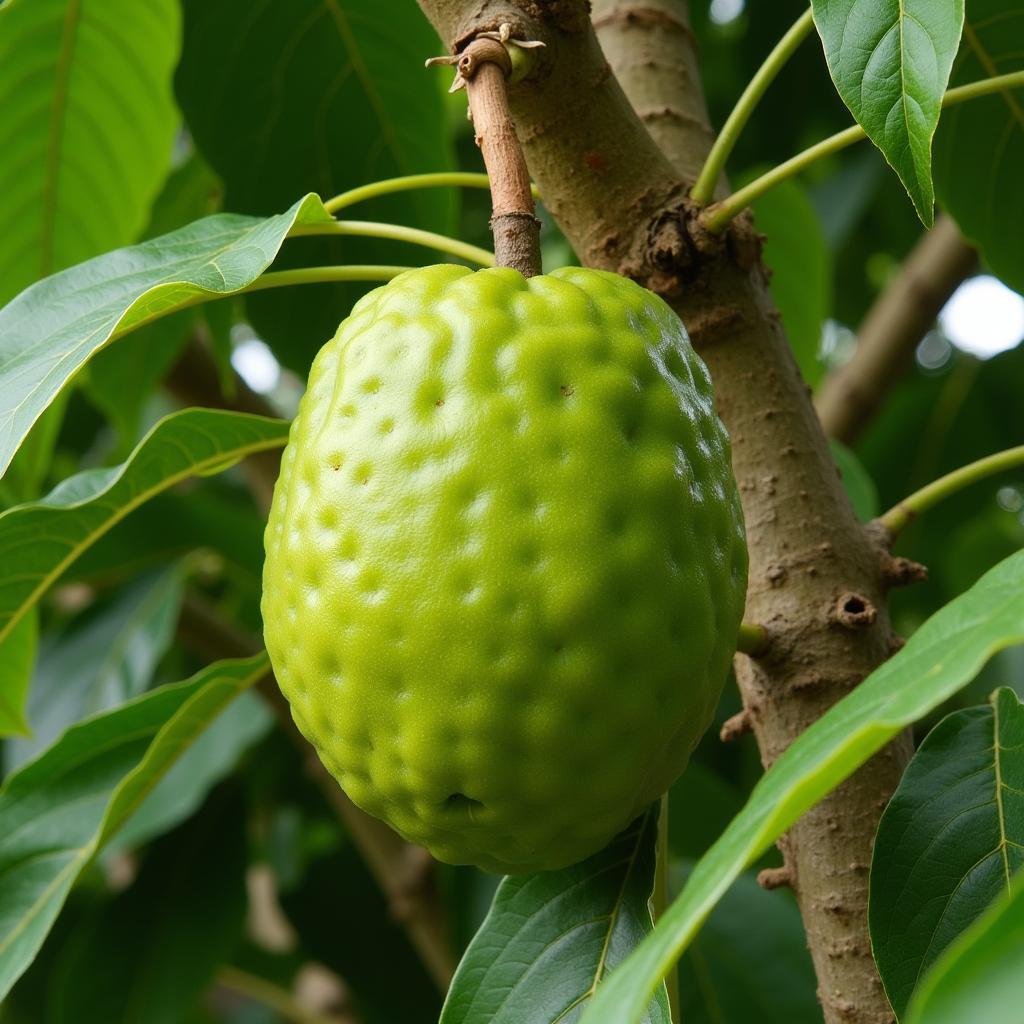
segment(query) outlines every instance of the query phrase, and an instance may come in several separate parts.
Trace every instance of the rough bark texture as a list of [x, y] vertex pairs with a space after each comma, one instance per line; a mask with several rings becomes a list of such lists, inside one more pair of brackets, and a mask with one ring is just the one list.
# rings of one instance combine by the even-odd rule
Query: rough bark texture
[[[545, 40], [538, 72], [509, 95], [528, 163], [546, 203], [585, 263], [625, 273], [664, 295], [678, 310], [714, 376], [721, 414], [733, 438], [734, 467], [743, 499], [752, 556], [747, 618], [767, 625], [772, 637], [771, 651], [756, 660], [740, 655], [736, 671], [747, 711], [766, 765], [888, 655], [892, 641], [885, 605], [880, 551], [858, 523], [842, 488], [821, 428], [769, 297], [758, 237], [742, 217], [721, 239], [700, 232], [685, 192], [710, 143], [710, 131], [689, 118], [655, 118], [648, 121], [663, 146], [679, 158], [677, 169], [654, 144], [597, 45], [580, 0], [419, 0], [443, 38], [453, 46], [470, 33], [510, 21], [520, 36]], [[910, 756], [909, 740], [902, 736], [797, 824], [780, 845], [800, 904], [819, 980], [819, 993], [829, 1024], [888, 1024], [893, 1018], [872, 963], [866, 924], [867, 876], [875, 825]], [[703, 111], [698, 79], [691, 70], [697, 66], [682, 2], [633, 3], [599, 0], [593, 12], [609, 57], [629, 91], [643, 87], [642, 106], [658, 98], [647, 76], [655, 72], [661, 88], [683, 88], [687, 111]], [[634, 41], [647, 55], [637, 62]]]
[[915, 349], [957, 287], [978, 268], [977, 252], [964, 240], [952, 219], [942, 214], [932, 230], [925, 234], [910, 254], [899, 272], [868, 312], [858, 332], [858, 344], [851, 359], [826, 379], [815, 401], [826, 434], [847, 443], [852, 443], [879, 408], [888, 392], [910, 367]]

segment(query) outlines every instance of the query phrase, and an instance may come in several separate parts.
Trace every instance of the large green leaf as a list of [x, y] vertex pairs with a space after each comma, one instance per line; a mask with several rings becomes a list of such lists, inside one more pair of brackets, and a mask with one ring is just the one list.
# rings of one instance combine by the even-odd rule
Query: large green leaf
[[771, 294], [782, 316], [787, 335], [804, 379], [813, 388], [819, 384], [824, 368], [818, 357], [823, 325], [831, 310], [832, 276], [832, 256], [814, 206], [800, 183], [790, 180], [781, 183], [754, 202], [753, 209], [758, 230], [766, 235], [764, 260], [772, 272]]
[[950, 947], [927, 976], [911, 1005], [905, 1024], [964, 1024], [977, 1021], [987, 1024], [1010, 1024], [1021, 1019], [1021, 1010], [1024, 1003], [1024, 885], [1018, 877], [1012, 896], [1001, 901]]
[[225, 214], [211, 216], [170, 234], [100, 256], [54, 275], [28, 288], [0, 311], [0, 475], [4, 471], [25, 434], [60, 391], [98, 350], [110, 341], [116, 329], [122, 331], [208, 298], [235, 293], [255, 281], [271, 263], [288, 234], [299, 226], [328, 223], [330, 219], [316, 196], [308, 195], [282, 214], [262, 219]]
[[110, 1024], [116, 1022], [154, 1024], [180, 1024], [218, 968], [231, 955], [241, 939], [247, 904], [245, 882], [247, 843], [243, 802], [235, 793], [218, 793], [197, 818], [147, 852], [139, 877], [127, 891], [101, 906], [78, 925], [63, 947], [51, 977], [47, 1024]]
[[31, 735], [26, 713], [26, 702], [37, 646], [38, 617], [33, 611], [25, 615], [0, 643], [0, 737], [25, 736]]
[[[1024, 250], [1019, 242], [1024, 230], [1024, 193], [1019, 183], [1021, 169], [1024, 165], [1024, 87], [954, 106], [943, 113], [935, 144], [935, 184], [939, 202], [954, 218], [964, 234], [977, 246], [991, 269], [1012, 287], [1024, 293]], [[969, 0], [963, 40], [952, 74], [952, 84], [960, 85], [1024, 68], [1024, 7], [1016, 0]]]
[[247, 660], [218, 662], [186, 682], [163, 687], [120, 707], [87, 720], [71, 728], [52, 748], [7, 779], [0, 793], [0, 1000], [32, 961], [82, 869], [126, 821], [153, 788], [221, 710], [269, 669], [265, 653]]
[[150, 688], [156, 666], [174, 639], [182, 596], [182, 573], [175, 567], [137, 580], [117, 593], [111, 602], [94, 613], [74, 620], [63, 634], [44, 640], [32, 682], [27, 708], [32, 737], [9, 741], [2, 750], [5, 769], [9, 772], [47, 748], [71, 725], [85, 717], [121, 704]]
[[185, 478], [224, 470], [247, 454], [283, 446], [287, 438], [288, 425], [283, 421], [219, 410], [187, 409], [164, 418], [147, 434], [124, 464], [106, 469], [87, 470], [63, 482], [50, 495], [36, 503], [15, 507], [0, 515], [0, 562], [5, 568], [0, 580], [0, 643], [20, 619], [81, 552], [144, 501]]
[[687, 1024], [821, 1024], [822, 1014], [816, 995], [815, 975], [800, 914], [791, 893], [780, 889], [770, 891], [760, 888], [752, 872], [743, 874], [729, 889], [679, 963], [679, 1020]]
[[880, 822], [873, 853], [869, 909], [869, 919], [874, 955], [890, 1004], [901, 1017], [920, 979], [947, 947], [999, 896], [1008, 894], [1012, 875], [1024, 865], [1024, 706], [1011, 689], [998, 690], [989, 704], [952, 713], [935, 727], [918, 749]]
[[[652, 926], [648, 904], [653, 888], [659, 814], [656, 803], [597, 855], [564, 870], [507, 877], [499, 887], [490, 912], [463, 957], [449, 991], [440, 1024], [568, 1024], [579, 1019], [602, 978], [620, 962]], [[662, 986], [639, 1019], [650, 1024], [669, 1024], [667, 997]]]
[[0, 304], [37, 279], [108, 250], [134, 241], [147, 219], [149, 205], [167, 171], [177, 120], [170, 79], [178, 57], [181, 15], [176, 0], [11, 0], [0, 8], [0, 152], [4, 153], [0, 182]]
[[[182, 57], [174, 84], [196, 145], [226, 184], [226, 209], [262, 215], [283, 208], [295, 196], [311, 189], [326, 197], [367, 182], [402, 174], [447, 170], [452, 166], [451, 130], [440, 78], [423, 67], [424, 59], [445, 49], [415, 3], [380, 4], [378, 0], [308, 0], [255, 4], [248, 0], [185, 0]], [[313, 354], [334, 332], [360, 290], [354, 285], [322, 285], [304, 295], [288, 290], [249, 296], [246, 302], [256, 329], [274, 349], [279, 359], [304, 377]], [[358, 216], [450, 233], [454, 230], [455, 193], [433, 189], [404, 192], [359, 205]], [[403, 263], [409, 255], [393, 242], [310, 239], [291, 245], [277, 266], [343, 263]]]
[[719, 899], [746, 866], [789, 828], [798, 818], [904, 728], [940, 704], [969, 682], [996, 651], [1024, 641], [1024, 550], [991, 569], [975, 586], [938, 612], [911, 637], [906, 646], [794, 741], [756, 786], [744, 810], [697, 865], [684, 890], [626, 963], [602, 985], [584, 1017], [585, 1024], [628, 1024], [639, 1020], [649, 998]]
[[934, 216], [931, 146], [964, 19], [964, 0], [811, 0], [815, 22], [823, 42], [827, 63], [837, 89], [850, 111], [899, 176], [910, 195], [922, 221], [930, 227]]

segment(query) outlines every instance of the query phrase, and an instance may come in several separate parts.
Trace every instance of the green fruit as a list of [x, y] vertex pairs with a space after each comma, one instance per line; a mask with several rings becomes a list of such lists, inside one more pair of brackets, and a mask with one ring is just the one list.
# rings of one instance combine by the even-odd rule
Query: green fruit
[[266, 535], [263, 610], [267, 648], [296, 722], [354, 802], [445, 861], [509, 872], [559, 868], [595, 852], [674, 781], [712, 717], [735, 645], [747, 581], [745, 540], [726, 433], [714, 412], [710, 379], [676, 315], [657, 296], [614, 274], [571, 267], [528, 280], [509, 268], [478, 271], [447, 265], [410, 271], [364, 297], [317, 357], [284, 457]]

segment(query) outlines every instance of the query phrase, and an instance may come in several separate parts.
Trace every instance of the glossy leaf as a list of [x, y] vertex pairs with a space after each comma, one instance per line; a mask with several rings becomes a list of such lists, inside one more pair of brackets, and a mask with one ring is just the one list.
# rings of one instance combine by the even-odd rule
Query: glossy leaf
[[4, 153], [0, 190], [0, 305], [41, 277], [135, 240], [146, 221], [150, 204], [167, 171], [178, 119], [171, 88], [171, 75], [178, 58], [181, 14], [174, 0], [11, 0], [0, 8], [0, 153]]
[[110, 1024], [114, 1022], [144, 1022], [148, 1024], [179, 1024], [241, 940], [247, 904], [245, 881], [247, 846], [243, 803], [236, 794], [218, 794], [197, 818], [146, 853], [139, 876], [129, 889], [101, 907], [75, 928], [52, 972], [47, 1024]]
[[816, 980], [799, 911], [790, 893], [780, 889], [768, 891], [759, 886], [752, 872], [740, 876], [712, 912], [702, 929], [679, 963], [679, 1020], [685, 1024], [747, 1024], [821, 1024], [822, 1014], [816, 995]]
[[[453, 166], [450, 120], [438, 72], [423, 69], [424, 59], [445, 49], [415, 3], [388, 4], [386, 16], [378, 0], [290, 0], [286, 3], [253, 4], [250, 0], [185, 0], [182, 57], [174, 84], [196, 145], [226, 184], [225, 208], [249, 214], [266, 214], [282, 208], [308, 189], [326, 197], [367, 182], [404, 174], [448, 170]], [[311, 291], [280, 290], [247, 296], [246, 304], [257, 333], [273, 347], [278, 358], [304, 378], [312, 356], [333, 333], [365, 285], [320, 285]], [[352, 212], [361, 218], [407, 224], [448, 234], [455, 231], [456, 193], [445, 188], [400, 193], [358, 205]], [[393, 242], [349, 239], [303, 239], [283, 253], [278, 268], [296, 265], [423, 262], [417, 253]]]
[[29, 736], [31, 732], [26, 715], [26, 701], [37, 648], [37, 617], [34, 611], [26, 614], [0, 643], [0, 737]]
[[[579, 1019], [599, 983], [652, 927], [648, 901], [653, 892], [658, 808], [654, 805], [599, 853], [581, 863], [562, 870], [507, 877], [499, 886], [490, 912], [462, 959], [446, 1000], [440, 1024], [568, 1024]], [[669, 1024], [667, 998], [662, 986], [638, 1019], [651, 1024]]]
[[922, 977], [944, 950], [999, 896], [1008, 894], [1012, 875], [1024, 866], [1024, 707], [1011, 689], [1003, 688], [995, 693], [989, 705], [951, 713], [931, 731], [917, 751], [880, 822], [874, 848], [871, 877], [869, 917], [874, 955], [890, 1004], [900, 1017]]
[[0, 643], [25, 613], [85, 548], [150, 497], [191, 476], [221, 471], [248, 454], [283, 446], [287, 436], [286, 422], [226, 411], [188, 409], [164, 418], [148, 433], [125, 463], [115, 467], [85, 471], [66, 480], [38, 503], [15, 507], [0, 515], [0, 562], [5, 568], [0, 580]]
[[766, 236], [763, 254], [765, 262], [772, 272], [770, 287], [798, 365], [805, 380], [813, 389], [820, 381], [824, 368], [818, 357], [823, 325], [831, 311], [832, 259], [816, 210], [801, 185], [791, 180], [780, 184], [755, 201], [753, 208], [757, 229]]
[[[991, 270], [1017, 291], [1024, 292], [1024, 251], [1019, 241], [1024, 231], [1024, 193], [1018, 184], [1024, 160], [1024, 87], [954, 106], [943, 113], [935, 143], [935, 184], [939, 202], [954, 218], [965, 235], [977, 246]], [[953, 70], [951, 84], [959, 85], [1022, 69], [1024, 46], [1024, 7], [1016, 0], [970, 0], [961, 48]]]
[[263, 219], [224, 214], [209, 217], [164, 236], [101, 256], [52, 276], [32, 286], [0, 310], [0, 475], [28, 430], [66, 384], [110, 340], [115, 330], [124, 330], [213, 296], [232, 294], [252, 283], [271, 263], [289, 232], [300, 226], [329, 220], [319, 200], [310, 194], [285, 213]]
[[814, 19], [824, 45], [826, 59], [837, 90], [850, 111], [899, 176], [910, 195], [922, 221], [930, 227], [935, 215], [931, 149], [941, 104], [959, 42], [964, 16], [964, 0], [812, 0]]
[[247, 660], [218, 662], [185, 682], [163, 687], [120, 707], [77, 724], [41, 756], [7, 779], [0, 793], [0, 995], [1, 999], [35, 956], [81, 870], [109, 840], [218, 713], [269, 669], [263, 653]]
[[4, 767], [9, 772], [50, 746], [68, 727], [83, 718], [108, 709], [139, 695], [150, 687], [156, 666], [174, 639], [182, 596], [182, 573], [175, 568], [140, 579], [117, 593], [110, 604], [72, 624], [64, 633], [43, 643], [27, 704], [32, 737], [8, 742], [3, 751]]
[[245, 752], [267, 734], [273, 724], [273, 714], [257, 695], [245, 691], [216, 718], [158, 783], [110, 844], [111, 851], [135, 848], [187, 820], [200, 806], [210, 790], [232, 772]]
[[964, 1024], [969, 1021], [1007, 1023], [1020, 1019], [1021, 1008], [1024, 1003], [1024, 884], [1017, 877], [1012, 896], [1001, 900], [947, 951], [925, 978], [909, 1009], [905, 1024]]
[[972, 588], [931, 617], [897, 653], [793, 742], [757, 785], [743, 811], [696, 866], [685, 888], [634, 953], [600, 988], [584, 1019], [585, 1024], [629, 1024], [639, 1020], [648, 1000], [719, 899], [745, 867], [781, 835], [792, 823], [904, 728], [940, 704], [968, 683], [996, 651], [1024, 641], [1024, 550], [999, 563]]

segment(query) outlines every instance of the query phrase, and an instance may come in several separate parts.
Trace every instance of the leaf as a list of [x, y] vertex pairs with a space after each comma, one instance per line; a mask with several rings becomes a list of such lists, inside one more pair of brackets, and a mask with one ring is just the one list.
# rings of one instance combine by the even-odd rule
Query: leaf
[[[658, 823], [658, 804], [652, 806], [603, 850], [580, 864], [558, 871], [507, 877], [499, 886], [491, 910], [460, 963], [445, 1002], [440, 1024], [567, 1024], [578, 1020], [606, 972], [613, 969], [652, 927], [648, 901], [653, 890]], [[651, 1024], [669, 1024], [667, 997], [662, 986], [640, 1019]]]
[[153, 0], [142, 5], [135, 0], [11, 0], [0, 9], [0, 150], [4, 155], [4, 173], [0, 178], [0, 304], [37, 279], [135, 239], [145, 223], [150, 204], [166, 173], [178, 120], [171, 88], [171, 75], [178, 58], [181, 16], [175, 0]]
[[836, 88], [851, 113], [899, 176], [926, 227], [934, 220], [934, 196], [931, 165], [931, 145], [965, 17], [963, 0], [812, 0], [814, 19], [824, 46], [826, 59]]
[[209, 217], [164, 236], [100, 256], [34, 284], [0, 310], [0, 475], [30, 427], [88, 359], [109, 342], [116, 329], [122, 331], [211, 297], [235, 293], [258, 278], [274, 258], [285, 238], [293, 229], [330, 220], [316, 196], [308, 195], [285, 213], [263, 219], [224, 214]]
[[[943, 113], [935, 144], [935, 182], [939, 203], [953, 216], [964, 235], [977, 246], [991, 270], [1017, 291], [1024, 292], [1024, 257], [1019, 241], [1024, 231], [1024, 196], [1019, 186], [1020, 170], [1024, 163], [1024, 88], [1017, 88], [952, 107]], [[952, 85], [960, 85], [1021, 69], [1024, 46], [1024, 9], [1017, 0], [970, 0], [963, 41], [952, 74]]]
[[215, 410], [187, 409], [164, 418], [145, 436], [125, 463], [112, 468], [87, 470], [64, 481], [42, 501], [9, 509], [0, 516], [0, 562], [5, 570], [0, 579], [0, 643], [21, 618], [82, 551], [142, 503], [186, 477], [229, 466], [250, 453], [283, 446], [287, 437], [287, 423], [252, 415]]
[[1017, 878], [1012, 896], [1002, 900], [979, 920], [972, 928], [950, 947], [925, 978], [911, 1005], [905, 1024], [963, 1024], [968, 1021], [1009, 1023], [1018, 1019], [1024, 996], [1024, 885]]
[[244, 806], [237, 794], [217, 794], [200, 816], [147, 852], [135, 883], [80, 924], [65, 945], [51, 977], [47, 1024], [104, 1024], [135, 1021], [150, 1024], [180, 1024], [218, 968], [234, 951], [241, 940], [247, 903], [245, 881], [247, 858]]
[[585, 1024], [627, 1024], [638, 1020], [651, 994], [693, 937], [708, 914], [740, 872], [813, 805], [888, 742], [898, 732], [940, 704], [970, 681], [996, 651], [1024, 641], [1024, 550], [991, 569], [976, 585], [930, 618], [898, 652], [793, 742], [757, 785], [743, 811], [696, 866], [685, 888], [630, 958], [601, 987], [584, 1017]]
[[830, 450], [839, 470], [844, 487], [859, 520], [865, 524], [879, 514], [880, 508], [877, 488], [856, 454], [841, 442], [830, 440]]
[[724, 1022], [768, 1024], [821, 1024], [822, 1016], [816, 993], [816, 980], [799, 911], [790, 894], [782, 890], [764, 891], [751, 873], [739, 877], [710, 915], [705, 925], [679, 963], [680, 1020], [686, 1024], [720, 1024]]
[[989, 705], [954, 712], [938, 723], [919, 747], [879, 824], [872, 862], [869, 915], [873, 952], [890, 1004], [901, 1018], [920, 979], [947, 947], [999, 896], [1009, 892], [1011, 876], [1024, 865], [1024, 707], [1011, 689], [997, 690]]
[[273, 723], [273, 714], [256, 695], [247, 692], [242, 694], [224, 710], [158, 783], [110, 844], [111, 851], [135, 848], [187, 820], [200, 806], [210, 790], [233, 771], [244, 752], [266, 735]]
[[115, 833], [218, 713], [269, 669], [265, 652], [248, 660], [218, 662], [185, 682], [159, 688], [127, 704], [73, 726], [53, 747], [8, 778], [0, 792], [0, 1000], [35, 957], [81, 870]]
[[9, 772], [50, 746], [68, 727], [83, 718], [123, 703], [150, 688], [155, 667], [174, 639], [182, 596], [182, 573], [176, 568], [134, 582], [117, 594], [113, 602], [80, 623], [76, 621], [64, 634], [44, 644], [31, 685], [28, 708], [32, 739], [10, 741], [4, 748], [4, 766]]
[[[453, 169], [452, 121], [436, 72], [424, 70], [424, 59], [440, 51], [437, 35], [414, 3], [390, 4], [384, 18], [378, 0], [291, 0], [287, 3], [252, 4], [250, 0], [185, 0], [183, 52], [174, 85], [196, 145], [225, 183], [227, 209], [262, 215], [279, 209], [309, 189], [326, 197], [367, 182], [405, 174]], [[279, 360], [305, 378], [312, 357], [366, 286], [326, 285], [300, 295], [290, 289], [247, 297], [246, 304], [257, 333], [270, 344]], [[453, 234], [456, 194], [449, 189], [412, 190], [359, 205], [358, 216]], [[291, 246], [277, 266], [349, 263], [403, 263], [416, 255], [390, 241], [308, 239]]]
[[772, 274], [770, 287], [773, 299], [781, 314], [791, 346], [805, 381], [814, 389], [820, 381], [824, 368], [818, 357], [823, 325], [831, 310], [832, 272], [832, 254], [826, 242], [816, 210], [804, 190], [797, 182], [790, 180], [781, 183], [754, 202], [753, 209], [758, 230], [766, 235], [763, 257]]
[[25, 706], [36, 653], [38, 624], [35, 612], [31, 610], [0, 643], [0, 737], [30, 736], [31, 732], [26, 715]]
[[[177, 358], [199, 319], [196, 309], [187, 309], [160, 319], [138, 330], [129, 344], [108, 346], [95, 355], [82, 378], [86, 396], [119, 432], [122, 449], [134, 443], [137, 438], [142, 411], [156, 385]], [[171, 173], [154, 203], [143, 237], [150, 240], [217, 211], [220, 200], [220, 187], [216, 178], [202, 160], [194, 155]], [[225, 302], [209, 304], [209, 310], [229, 303]]]

